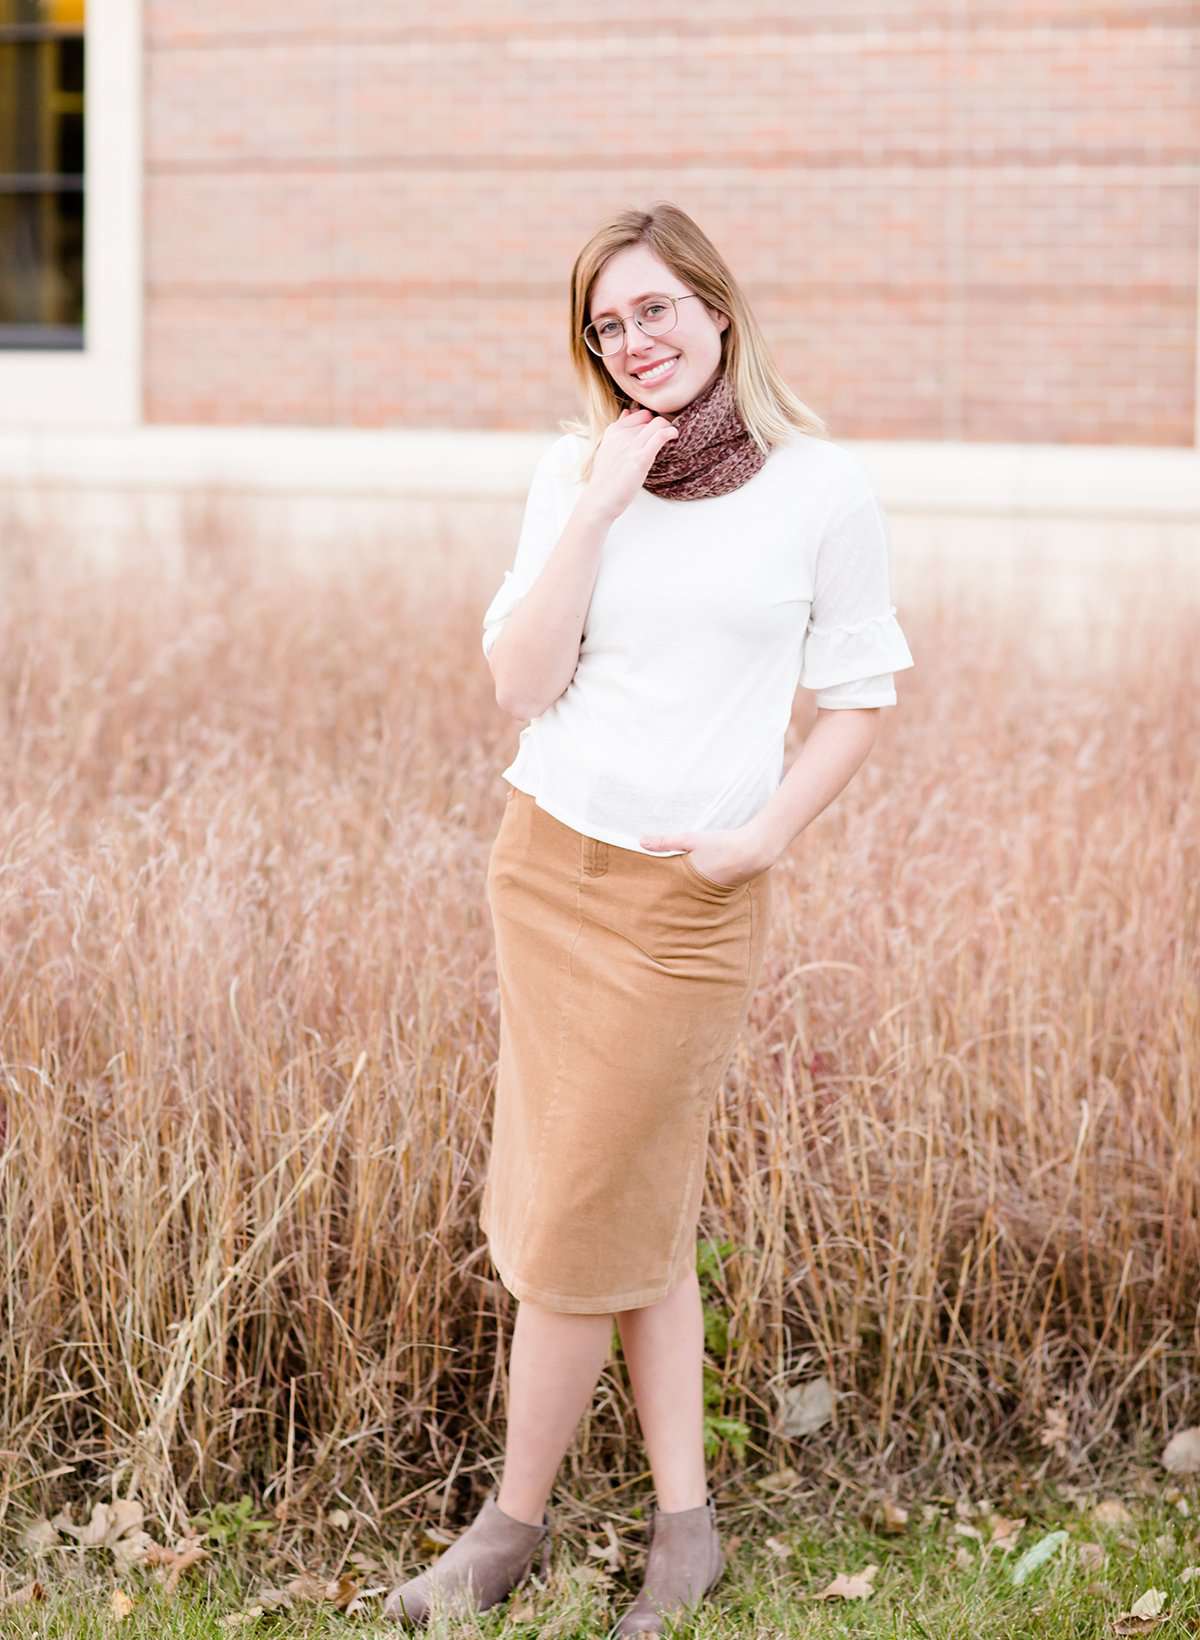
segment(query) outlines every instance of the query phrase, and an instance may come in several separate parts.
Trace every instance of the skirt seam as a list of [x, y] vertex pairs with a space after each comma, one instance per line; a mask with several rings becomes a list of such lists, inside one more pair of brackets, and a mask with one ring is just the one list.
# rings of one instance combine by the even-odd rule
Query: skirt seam
[[[551, 1089], [541, 1116], [533, 1165], [534, 1180], [540, 1179], [548, 1129], [558, 1098], [567, 1038], [568, 1002], [573, 974], [574, 952], [583, 930], [582, 890], [581, 869], [577, 861], [575, 889], [577, 925], [567, 954], [566, 979], [560, 991], [560, 1024]], [[514, 1251], [514, 1262], [519, 1263], [525, 1247], [532, 1221], [530, 1215], [526, 1214], [518, 1243]]]
[[748, 891], [747, 897], [750, 913], [750, 937], [748, 943], [746, 980], [747, 990], [751, 988], [752, 978], [754, 970], [755, 944], [756, 933], [754, 893]]

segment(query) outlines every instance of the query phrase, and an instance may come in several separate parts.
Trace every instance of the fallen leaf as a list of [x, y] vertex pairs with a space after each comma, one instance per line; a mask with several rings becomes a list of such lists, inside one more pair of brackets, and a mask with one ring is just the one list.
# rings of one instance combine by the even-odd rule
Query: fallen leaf
[[0, 1603], [3, 1607], [15, 1607], [27, 1605], [43, 1601], [47, 1598], [47, 1592], [45, 1587], [40, 1581], [35, 1579], [7, 1595]]
[[173, 1594], [184, 1571], [201, 1560], [208, 1559], [208, 1554], [198, 1537], [187, 1537], [179, 1541], [175, 1548], [151, 1543], [144, 1555], [143, 1564], [153, 1569], [167, 1594]]
[[328, 1512], [325, 1516], [325, 1520], [329, 1525], [339, 1529], [346, 1529], [351, 1523], [351, 1515], [343, 1508], [338, 1508]]
[[1031, 1546], [1011, 1568], [1010, 1577], [1015, 1586], [1021, 1586], [1035, 1570], [1051, 1558], [1068, 1538], [1069, 1534], [1061, 1529], [1045, 1535]]
[[144, 1563], [151, 1547], [157, 1547], [149, 1534], [145, 1530], [137, 1529], [125, 1535], [108, 1545], [120, 1571], [127, 1571], [132, 1565]]
[[1189, 1565], [1180, 1572], [1178, 1580], [1182, 1583], [1186, 1583], [1200, 1576], [1200, 1566], [1195, 1566]]
[[27, 1527], [21, 1538], [23, 1547], [33, 1554], [54, 1547], [60, 1542], [60, 1534], [49, 1520], [43, 1517], [36, 1520]]
[[344, 1608], [344, 1613], [348, 1616], [360, 1614], [366, 1610], [369, 1601], [389, 1592], [389, 1585], [384, 1584], [374, 1586], [364, 1587], [358, 1593]]
[[52, 1519], [51, 1525], [59, 1531], [75, 1538], [84, 1547], [111, 1546], [123, 1533], [141, 1525], [144, 1515], [143, 1505], [132, 1499], [116, 1499], [111, 1504], [102, 1501], [95, 1504], [89, 1521], [84, 1526], [76, 1526], [67, 1511], [62, 1511]]
[[882, 1500], [881, 1509], [882, 1526], [885, 1531], [893, 1533], [899, 1533], [905, 1531], [909, 1518], [909, 1511], [891, 1498], [886, 1497]]
[[1166, 1559], [1172, 1557], [1178, 1552], [1178, 1543], [1173, 1533], [1169, 1531], [1154, 1537], [1154, 1547], [1157, 1553]]
[[1049, 1410], [1046, 1414], [1039, 1437], [1041, 1445], [1054, 1450], [1058, 1456], [1066, 1456], [1069, 1450], [1069, 1429], [1067, 1416], [1064, 1408], [1058, 1407]]
[[577, 1563], [570, 1570], [570, 1576], [585, 1583], [606, 1586], [612, 1581], [608, 1572], [598, 1566]]
[[1167, 1598], [1166, 1593], [1156, 1588], [1149, 1588], [1133, 1604], [1128, 1615], [1138, 1617], [1158, 1616], [1162, 1610]]
[[975, 1569], [977, 1562], [965, 1546], [960, 1544], [956, 1547], [954, 1557], [956, 1566], [963, 1571]]
[[953, 1531], [958, 1534], [982, 1543], [982, 1534], [979, 1529], [962, 1521], [955, 1521]]
[[838, 1598], [849, 1599], [860, 1599], [869, 1597], [873, 1592], [873, 1580], [879, 1568], [875, 1563], [870, 1563], [860, 1572], [852, 1574], [838, 1574], [824, 1590], [818, 1592], [813, 1598], [822, 1599]]
[[1165, 1591], [1150, 1587], [1136, 1600], [1128, 1613], [1123, 1613], [1114, 1619], [1113, 1633], [1117, 1635], [1134, 1635], [1148, 1632], [1167, 1619], [1162, 1611], [1167, 1598]]
[[322, 1575], [306, 1569], [296, 1574], [285, 1583], [284, 1589], [293, 1599], [322, 1602], [330, 1599], [330, 1580]]
[[293, 1595], [285, 1588], [268, 1586], [257, 1590], [252, 1599], [252, 1605], [246, 1610], [258, 1613], [288, 1609], [293, 1605]]
[[767, 1476], [760, 1478], [756, 1483], [757, 1488], [765, 1492], [783, 1492], [792, 1489], [799, 1481], [799, 1474], [792, 1466], [785, 1466]]
[[343, 1609], [357, 1594], [359, 1585], [356, 1579], [349, 1574], [343, 1573], [337, 1578], [325, 1582], [323, 1598], [334, 1605], [338, 1609]]
[[1101, 1544], [1093, 1541], [1083, 1541], [1076, 1546], [1076, 1551], [1081, 1566], [1086, 1570], [1097, 1570], [1103, 1566], [1106, 1556], [1106, 1552]]
[[1200, 1425], [1179, 1432], [1173, 1436], [1164, 1450], [1161, 1461], [1169, 1472], [1181, 1474], [1200, 1474]]
[[765, 1546], [777, 1557], [783, 1559], [789, 1558], [793, 1552], [790, 1546], [776, 1536], [768, 1536], [765, 1541]]
[[134, 1609], [134, 1602], [126, 1592], [118, 1586], [112, 1589], [110, 1600], [110, 1611], [112, 1616], [119, 1620], [128, 1616]]
[[833, 1392], [827, 1377], [821, 1376], [802, 1385], [784, 1390], [779, 1394], [780, 1412], [779, 1431], [785, 1438], [812, 1434], [831, 1420], [833, 1412]]
[[607, 1540], [603, 1543], [595, 1543], [589, 1540], [587, 1552], [589, 1556], [603, 1561], [611, 1572], [615, 1573], [622, 1568], [624, 1561], [619, 1538], [610, 1520], [604, 1519], [601, 1524]]
[[989, 1547], [996, 1547], [1006, 1552], [1015, 1548], [1020, 1533], [1027, 1521], [1026, 1517], [1010, 1519], [997, 1515], [991, 1515], [989, 1522], [991, 1533]]
[[1118, 1499], [1110, 1497], [1099, 1502], [1091, 1511], [1093, 1518], [1102, 1525], [1112, 1526], [1133, 1524], [1133, 1516], [1124, 1504]]

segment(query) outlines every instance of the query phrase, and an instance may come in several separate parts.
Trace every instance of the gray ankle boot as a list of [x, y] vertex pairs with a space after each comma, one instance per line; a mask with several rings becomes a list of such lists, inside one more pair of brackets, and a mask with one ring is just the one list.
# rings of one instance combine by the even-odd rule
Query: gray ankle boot
[[473, 1522], [426, 1571], [390, 1591], [383, 1605], [383, 1615], [423, 1626], [429, 1615], [432, 1594], [435, 1587], [445, 1592], [449, 1605], [482, 1611], [500, 1602], [528, 1573], [539, 1544], [541, 1548], [540, 1574], [545, 1579], [549, 1570], [551, 1544], [549, 1514], [545, 1511], [541, 1526], [520, 1521], [498, 1508], [494, 1491], [488, 1495]]
[[633, 1605], [625, 1612], [609, 1634], [614, 1638], [641, 1634], [662, 1635], [665, 1617], [677, 1618], [699, 1604], [705, 1594], [716, 1584], [726, 1567], [717, 1529], [714, 1500], [709, 1492], [705, 1504], [681, 1511], [663, 1512], [654, 1506], [649, 1524], [649, 1544], [644, 1583]]

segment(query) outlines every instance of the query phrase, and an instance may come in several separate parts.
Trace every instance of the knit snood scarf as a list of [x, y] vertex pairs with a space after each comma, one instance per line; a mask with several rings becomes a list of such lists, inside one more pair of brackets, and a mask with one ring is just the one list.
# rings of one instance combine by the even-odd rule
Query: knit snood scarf
[[722, 369], [704, 391], [670, 418], [677, 430], [677, 437], [667, 441], [657, 453], [642, 487], [665, 499], [683, 501], [719, 496], [739, 488], [758, 472], [768, 458], [752, 439], [738, 413], [731, 384]]

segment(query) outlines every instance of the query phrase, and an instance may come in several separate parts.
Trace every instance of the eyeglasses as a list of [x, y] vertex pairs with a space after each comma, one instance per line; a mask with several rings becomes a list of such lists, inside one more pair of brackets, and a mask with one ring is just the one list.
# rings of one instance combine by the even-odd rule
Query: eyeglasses
[[[674, 329], [678, 318], [676, 303], [693, 297], [696, 293], [674, 297], [667, 295], [648, 296], [633, 313], [634, 321], [646, 335], [661, 335]], [[610, 355], [620, 351], [625, 344], [626, 321], [614, 314], [602, 317], [599, 323], [591, 322], [581, 333], [590, 351], [599, 356]]]

